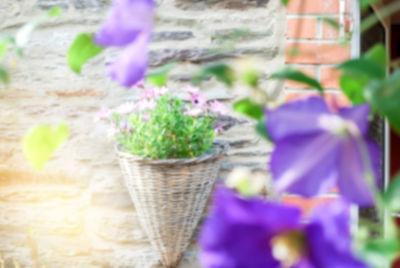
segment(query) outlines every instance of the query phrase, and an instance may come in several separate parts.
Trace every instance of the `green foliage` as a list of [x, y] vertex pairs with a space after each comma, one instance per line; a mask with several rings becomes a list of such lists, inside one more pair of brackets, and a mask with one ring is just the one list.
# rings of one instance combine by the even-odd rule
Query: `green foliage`
[[394, 177], [394, 178], [390, 184], [388, 190], [385, 192], [383, 196], [383, 200], [387, 207], [388, 207], [392, 210], [396, 211], [400, 211], [400, 173]]
[[367, 85], [373, 80], [381, 80], [385, 78], [386, 70], [387, 54], [383, 45], [379, 44], [375, 46], [364, 55], [358, 59], [353, 59], [345, 62], [338, 66], [337, 68], [341, 70], [342, 74], [340, 78], [340, 85], [342, 90], [354, 105], [360, 104], [365, 102], [365, 93], [364, 91]]
[[360, 0], [360, 7], [362, 11], [364, 11], [372, 4], [379, 2], [379, 0]]
[[321, 20], [321, 21], [330, 26], [334, 28], [335, 29], [339, 30], [340, 29], [340, 25], [338, 21], [334, 19], [325, 17], [319, 19]]
[[6, 39], [2, 40], [0, 42], [0, 59], [1, 61], [4, 56], [7, 50], [9, 45], [9, 41]]
[[305, 84], [311, 87], [316, 89], [321, 92], [323, 92], [323, 89], [320, 83], [314, 79], [300, 71], [290, 68], [285, 68], [273, 74], [272, 74], [271, 78], [274, 79], [282, 79], [289, 80]]
[[167, 83], [168, 79], [168, 75], [171, 70], [178, 64], [174, 63], [170, 63], [166, 65], [151, 73], [146, 76], [147, 81], [159, 87], [163, 86]]
[[289, 4], [290, 0], [281, 0], [281, 1], [285, 6]]
[[8, 84], [10, 81], [9, 76], [7, 71], [4, 67], [0, 66], [0, 81], [5, 84]]
[[263, 117], [258, 122], [256, 126], [256, 132], [263, 138], [271, 142], [272, 142], [272, 140], [267, 132], [266, 127], [266, 119], [267, 118]]
[[234, 110], [239, 113], [246, 115], [254, 119], [259, 120], [263, 117], [263, 107], [260, 105], [253, 102], [250, 99], [246, 98], [238, 101], [234, 103]]
[[375, 239], [366, 241], [361, 250], [361, 254], [362, 258], [374, 268], [385, 268], [390, 267], [390, 264], [395, 260], [399, 253], [400, 247], [397, 237], [393, 237], [389, 239]]
[[46, 125], [41, 125], [37, 126], [33, 129], [24, 137], [23, 142], [23, 151], [26, 158], [36, 169], [42, 169], [44, 165], [50, 158], [52, 153], [68, 138], [69, 130], [68, 126], [64, 124], [60, 124], [56, 126]]
[[94, 43], [93, 34], [87, 33], [82, 33], [76, 37], [69, 49], [67, 57], [68, 64], [73, 71], [79, 74], [83, 65], [90, 59], [94, 57], [103, 51], [103, 48]]
[[218, 80], [224, 83], [228, 86], [232, 86], [235, 78], [235, 76], [234, 72], [231, 67], [230, 67], [226, 64], [220, 63], [218, 63], [213, 65], [207, 66], [201, 69], [198, 73], [193, 76], [193, 84], [197, 85], [211, 76], [215, 76]]
[[366, 88], [364, 94], [366, 99], [372, 106], [377, 112], [386, 117], [389, 121], [392, 127], [400, 134], [400, 107], [399, 103], [400, 97], [400, 69], [388, 78], [384, 80], [375, 80], [370, 83]]
[[[122, 145], [122, 149], [127, 152], [144, 158], [161, 159], [177, 159], [197, 157], [207, 152], [212, 149], [212, 142], [214, 137], [215, 118], [207, 113], [197, 117], [192, 117], [185, 114], [187, 107], [182, 101], [169, 95], [165, 95], [160, 98], [155, 108], [146, 112], [137, 112], [129, 114], [126, 119], [131, 129], [119, 133], [116, 137], [118, 143]], [[125, 120], [122, 115], [115, 113], [113, 114], [115, 125], [120, 125]], [[144, 119], [146, 114], [150, 116], [148, 120]]]

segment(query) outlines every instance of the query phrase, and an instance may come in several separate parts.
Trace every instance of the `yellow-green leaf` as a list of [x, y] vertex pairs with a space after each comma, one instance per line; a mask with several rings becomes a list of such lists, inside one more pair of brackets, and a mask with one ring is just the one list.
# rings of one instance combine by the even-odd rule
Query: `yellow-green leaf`
[[49, 125], [39, 125], [34, 128], [24, 137], [23, 142], [23, 151], [26, 158], [36, 169], [42, 169], [45, 164], [50, 158], [52, 154], [68, 137], [69, 131], [69, 127], [65, 124], [60, 124], [55, 126]]

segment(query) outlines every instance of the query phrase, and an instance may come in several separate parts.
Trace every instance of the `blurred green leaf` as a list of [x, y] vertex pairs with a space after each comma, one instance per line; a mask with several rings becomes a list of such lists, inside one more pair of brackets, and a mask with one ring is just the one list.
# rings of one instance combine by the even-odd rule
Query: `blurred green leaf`
[[322, 22], [323, 22], [332, 27], [336, 29], [340, 29], [340, 25], [338, 21], [334, 19], [325, 17], [321, 18], [320, 18]]
[[274, 79], [282, 79], [294, 81], [305, 84], [311, 87], [312, 88], [316, 88], [318, 91], [323, 92], [323, 89], [320, 83], [316, 80], [300, 71], [290, 68], [286, 68], [284, 69], [279, 71], [273, 74], [272, 74], [271, 78]]
[[246, 98], [247, 99], [242, 99], [234, 103], [234, 110], [239, 113], [246, 115], [254, 119], [259, 120], [263, 117], [263, 108], [262, 106], [251, 101], [250, 99]]
[[206, 79], [210, 76], [214, 76], [220, 81], [224, 83], [229, 87], [233, 85], [234, 79], [234, 71], [226, 64], [221, 63], [217, 63], [217, 64], [212, 65], [201, 69], [198, 73], [193, 76], [193, 84], [197, 85], [201, 82]]
[[151, 73], [147, 75], [146, 80], [147, 78], [147, 81], [159, 87], [163, 86], [167, 83], [168, 79], [168, 75], [171, 70], [178, 64], [175, 63], [170, 63], [165, 65]]
[[253, 70], [254, 71], [249, 71], [244, 73], [241, 78], [243, 82], [253, 88], [257, 87], [258, 86], [260, 74], [257, 71]]
[[50, 17], [55, 17], [61, 15], [61, 8], [58, 6], [56, 6], [54, 7], [49, 10], [48, 9], [47, 15]]
[[268, 134], [266, 130], [266, 119], [267, 118], [263, 117], [258, 122], [256, 126], [256, 132], [262, 137], [267, 140], [272, 142], [272, 140]]
[[387, 118], [394, 129], [400, 134], [400, 107], [399, 103], [400, 97], [400, 69], [393, 74], [388, 78], [384, 80], [375, 80], [368, 84], [364, 91], [364, 95], [365, 99], [369, 102], [376, 111]]
[[67, 57], [68, 63], [71, 69], [75, 72], [79, 74], [83, 65], [90, 59], [102, 52], [104, 48], [99, 46], [95, 44], [93, 38], [93, 34], [87, 33], [82, 33], [76, 37], [69, 49]]
[[393, 261], [398, 256], [400, 247], [397, 237], [393, 237], [389, 239], [380, 239], [368, 240], [362, 248], [361, 253], [362, 258], [374, 268], [385, 268], [390, 267], [390, 265]]
[[390, 184], [389, 187], [383, 196], [383, 200], [385, 203], [391, 210], [400, 211], [400, 173], [398, 173], [393, 179]]
[[368, 51], [363, 57], [369, 60], [371, 60], [375, 62], [385, 69], [387, 64], [388, 56], [385, 46], [381, 44], [377, 44]]
[[358, 58], [360, 59], [355, 59], [349, 60], [339, 65], [340, 66], [336, 67], [344, 72], [357, 75], [364, 75], [368, 76], [372, 78], [376, 78], [380, 79], [384, 78], [386, 73], [385, 68], [382, 68], [382, 66], [374, 60], [365, 58]]
[[288, 3], [291, 1], [289, 0], [281, 0], [281, 1], [285, 6], [289, 4]]
[[24, 137], [23, 142], [23, 151], [26, 158], [36, 169], [42, 169], [46, 162], [50, 159], [51, 155], [68, 137], [69, 131], [69, 127], [65, 124], [60, 124], [56, 126], [46, 125], [39, 125], [34, 128]]
[[345, 95], [347, 96], [352, 103], [352, 104], [357, 105], [365, 102], [364, 96], [363, 93], [364, 88], [368, 82], [369, 81], [363, 78], [347, 74], [343, 74], [340, 78], [340, 86]]
[[9, 41], [5, 39], [3, 40], [1, 40], [0, 43], [0, 61], [3, 58], [7, 50], [9, 45]]
[[0, 66], [0, 81], [5, 84], [7, 84], [11, 81], [10, 80], [7, 70], [4, 67]]
[[370, 5], [375, 3], [379, 1], [380, 0], [360, 0], [360, 7], [362, 11], [365, 11]]

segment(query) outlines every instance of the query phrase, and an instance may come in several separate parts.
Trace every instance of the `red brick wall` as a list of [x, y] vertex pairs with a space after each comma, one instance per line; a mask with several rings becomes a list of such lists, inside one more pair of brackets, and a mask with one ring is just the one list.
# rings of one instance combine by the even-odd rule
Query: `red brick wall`
[[[328, 91], [327, 98], [328, 103], [335, 101], [340, 105], [348, 105], [348, 101], [339, 91], [339, 79], [340, 73], [334, 69], [335, 65], [350, 58], [351, 57], [350, 44], [346, 45], [339, 44], [339, 31], [331, 26], [323, 22], [320, 18], [327, 17], [339, 21], [341, 15], [346, 14], [345, 21], [347, 25], [350, 20], [349, 11], [349, 2], [343, 1], [341, 9], [341, 0], [291, 0], [287, 8], [286, 57], [286, 64], [296, 68], [319, 80]], [[316, 206], [334, 199], [338, 195], [334, 192], [309, 200], [297, 196], [287, 195], [283, 197], [284, 202], [302, 207], [305, 217]], [[285, 82], [285, 88], [286, 100], [291, 100], [315, 93], [315, 90], [309, 89], [302, 84], [290, 82]]]

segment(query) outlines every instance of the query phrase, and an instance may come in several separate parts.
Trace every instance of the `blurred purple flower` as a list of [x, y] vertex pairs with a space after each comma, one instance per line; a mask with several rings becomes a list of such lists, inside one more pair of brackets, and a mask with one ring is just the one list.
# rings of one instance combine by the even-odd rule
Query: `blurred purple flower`
[[112, 8], [101, 28], [95, 36], [96, 43], [105, 47], [127, 47], [120, 57], [109, 66], [109, 75], [123, 86], [130, 87], [138, 83], [143, 77], [147, 68], [148, 56], [147, 50], [150, 39], [153, 23], [154, 9], [155, 5], [152, 0], [116, 0], [113, 4]]
[[147, 88], [149, 89], [145, 89], [141, 91], [141, 95], [140, 98], [141, 100], [146, 99], [151, 99], [155, 97], [156, 95], [156, 93], [154, 89], [152, 88]]
[[279, 268], [283, 267], [300, 268], [363, 268], [367, 267], [353, 256], [351, 248], [351, 239], [349, 231], [348, 207], [342, 202], [333, 203], [322, 207], [316, 213], [307, 224], [302, 223], [300, 212], [297, 208], [264, 201], [260, 199], [244, 199], [237, 196], [235, 192], [224, 187], [220, 187], [216, 189], [212, 211], [202, 228], [199, 242], [201, 250], [200, 259], [203, 266], [209, 268]]
[[228, 110], [226, 106], [222, 103], [216, 100], [214, 100], [214, 101], [210, 103], [210, 109], [215, 113], [221, 115], [226, 115], [228, 112]]
[[217, 123], [215, 127], [214, 132], [216, 135], [223, 133], [224, 130], [222, 125], [221, 123]]
[[190, 96], [190, 98], [192, 105], [196, 106], [200, 108], [204, 108], [207, 103], [207, 100], [203, 94], [199, 93], [195, 93]]
[[196, 94], [200, 92], [200, 89], [198, 87], [190, 85], [187, 86], [182, 90], [190, 94], [191, 95]]
[[365, 178], [374, 174], [379, 182], [379, 170], [380, 152], [378, 146], [367, 137], [368, 127], [368, 117], [370, 110], [368, 104], [349, 108], [340, 108], [337, 114], [331, 112], [323, 99], [316, 97], [309, 98], [285, 104], [272, 111], [267, 111], [267, 118], [266, 129], [271, 138], [275, 143], [275, 148], [271, 157], [270, 166], [277, 190], [300, 194], [308, 197], [329, 191], [337, 184], [342, 195], [350, 201], [363, 206], [373, 204], [373, 197]]
[[138, 103], [138, 108], [140, 111], [144, 111], [151, 110], [156, 107], [157, 103], [152, 99], [148, 100], [149, 99], [144, 99], [139, 102]]

